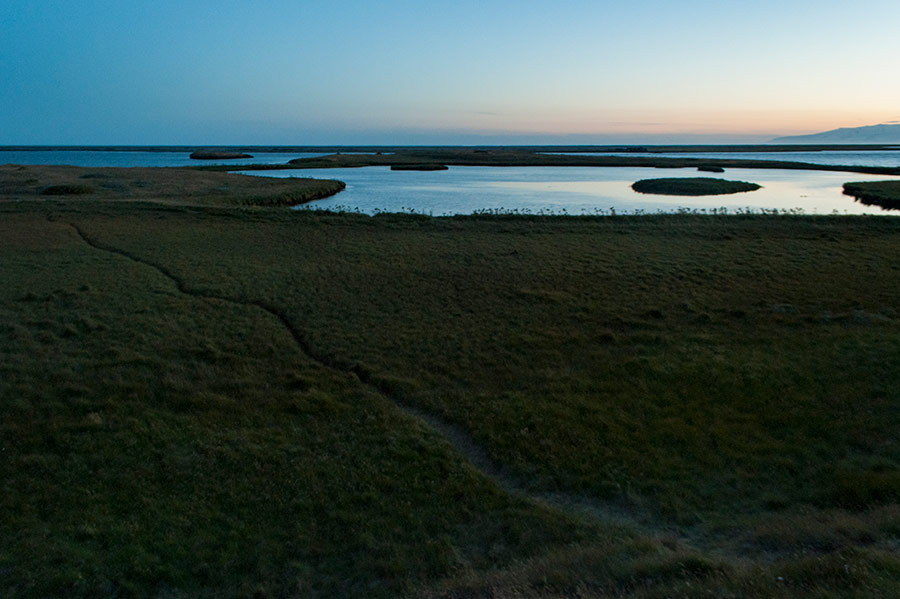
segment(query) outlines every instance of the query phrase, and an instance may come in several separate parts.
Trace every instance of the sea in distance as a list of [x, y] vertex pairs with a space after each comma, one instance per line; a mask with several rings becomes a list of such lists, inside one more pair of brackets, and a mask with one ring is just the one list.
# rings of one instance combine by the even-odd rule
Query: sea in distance
[[237, 165], [258, 164], [283, 164], [295, 158], [324, 156], [324, 153], [289, 153], [269, 152], [251, 153], [254, 158], [230, 160], [198, 160], [190, 158], [190, 151], [90, 150], [76, 150], [0, 150], [0, 164], [65, 165], [88, 167], [180, 167], [225, 164]]
[[633, 157], [637, 156], [682, 158], [760, 160], [799, 162], [820, 165], [867, 166], [886, 167], [900, 167], [900, 149], [868, 151], [832, 150], [781, 152], [777, 151], [767, 152], [681, 152], [677, 153], [653, 152], [546, 152], [543, 154], [574, 156], [622, 156]]
[[[359, 168], [247, 171], [243, 174], [276, 177], [308, 177], [344, 180], [348, 187], [336, 196], [307, 204], [304, 208], [356, 211], [369, 214], [381, 212], [412, 212], [435, 215], [466, 214], [483, 211], [577, 214], [676, 212], [682, 210], [735, 211], [785, 210], [810, 214], [900, 214], [864, 205], [841, 193], [844, 182], [889, 180], [897, 177], [840, 172], [766, 169], [728, 169], [725, 174], [699, 173], [690, 168], [674, 169], [626, 167], [451, 167], [446, 171], [392, 171], [386, 167]], [[104, 167], [178, 167], [214, 164], [283, 164], [294, 158], [322, 156], [326, 153], [255, 152], [253, 158], [233, 161], [201, 161], [190, 159], [188, 151], [92, 150], [0, 150], [0, 164], [49, 164]], [[798, 161], [814, 163], [877, 166], [900, 166], [900, 152], [884, 151], [850, 151], [645, 154], [641, 155]], [[640, 195], [630, 188], [635, 181], [647, 178], [705, 176], [754, 182], [763, 186], [759, 190], [740, 194], [699, 197]], [[620, 153], [584, 153], [580, 155], [614, 155]]]

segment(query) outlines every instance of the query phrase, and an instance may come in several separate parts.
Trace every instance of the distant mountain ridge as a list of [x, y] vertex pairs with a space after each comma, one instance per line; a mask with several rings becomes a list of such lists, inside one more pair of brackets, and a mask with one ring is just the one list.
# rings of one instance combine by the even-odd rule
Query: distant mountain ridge
[[841, 128], [820, 133], [805, 135], [779, 137], [774, 139], [769, 143], [789, 144], [900, 144], [900, 124], [891, 123], [851, 128]]

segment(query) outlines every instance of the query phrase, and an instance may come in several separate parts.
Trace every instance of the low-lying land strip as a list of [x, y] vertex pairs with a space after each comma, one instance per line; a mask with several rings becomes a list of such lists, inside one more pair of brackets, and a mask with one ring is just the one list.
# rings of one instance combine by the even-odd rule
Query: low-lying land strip
[[291, 206], [331, 196], [346, 188], [341, 181], [302, 178], [279, 179], [244, 176], [221, 172], [209, 172], [188, 168], [83, 168], [68, 166], [40, 166], [0, 165], [0, 197], [4, 200], [23, 200], [41, 196], [63, 197], [76, 196], [80, 199], [150, 201], [176, 204], [246, 206]]
[[[0, 169], [0, 405], [0, 588], [10, 596], [489, 596], [766, 597], [893, 596], [900, 590], [900, 444], [900, 319], [899, 222], [891, 217], [691, 215], [601, 217], [361, 215], [296, 211], [247, 205], [255, 178], [184, 170], [148, 169], [120, 195], [40, 195], [53, 185], [93, 185], [92, 170], [27, 167], [27, 185], [13, 166]], [[236, 178], [248, 184], [205, 195], [220, 179], [191, 179], [191, 174]], [[178, 204], [177, 185], [204, 190]]]
[[230, 165], [199, 167], [210, 170], [263, 170], [321, 168], [339, 168], [373, 166], [400, 166], [404, 167], [429, 165], [472, 166], [556, 166], [693, 168], [714, 166], [725, 168], [780, 169], [852, 172], [874, 174], [900, 175], [900, 167], [875, 167], [844, 165], [822, 165], [791, 161], [754, 160], [729, 158], [727, 153], [722, 153], [722, 158], [688, 158], [655, 156], [651, 153], [636, 153], [625, 156], [594, 156], [575, 154], [568, 155], [550, 154], [516, 149], [442, 148], [426, 148], [420, 149], [404, 148], [392, 153], [338, 153], [317, 157], [295, 159], [284, 165], [265, 164], [236, 166]]
[[253, 158], [252, 155], [240, 152], [214, 151], [204, 150], [199, 150], [191, 153], [189, 158], [197, 160], [229, 160], [236, 159]]

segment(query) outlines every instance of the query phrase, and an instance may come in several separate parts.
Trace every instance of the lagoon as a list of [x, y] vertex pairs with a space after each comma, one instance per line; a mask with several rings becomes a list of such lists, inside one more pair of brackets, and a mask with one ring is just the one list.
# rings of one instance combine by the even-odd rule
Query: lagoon
[[[709, 211], [725, 208], [729, 211], [787, 210], [809, 214], [898, 214], [872, 206], [866, 206], [841, 193], [844, 182], [889, 180], [897, 177], [840, 172], [763, 169], [728, 169], [724, 174], [702, 173], [686, 168], [606, 167], [451, 167], [446, 171], [392, 171], [387, 167], [372, 167], [242, 172], [248, 175], [276, 177], [307, 177], [342, 180], [347, 184], [346, 190], [334, 196], [305, 205], [300, 208], [357, 211], [368, 214], [383, 212], [414, 212], [437, 216], [492, 211], [568, 214], [639, 213], [676, 212], [683, 209]], [[763, 189], [740, 194], [698, 197], [644, 195], [633, 191], [630, 186], [637, 180], [650, 178], [707, 176], [758, 183]]]

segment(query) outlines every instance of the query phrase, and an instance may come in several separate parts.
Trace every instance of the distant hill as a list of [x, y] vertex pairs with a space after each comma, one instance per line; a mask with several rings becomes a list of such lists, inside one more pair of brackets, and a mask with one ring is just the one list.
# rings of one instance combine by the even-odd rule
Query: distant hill
[[852, 128], [841, 128], [816, 134], [780, 137], [773, 140], [769, 143], [788, 144], [900, 144], [900, 124], [881, 124]]

